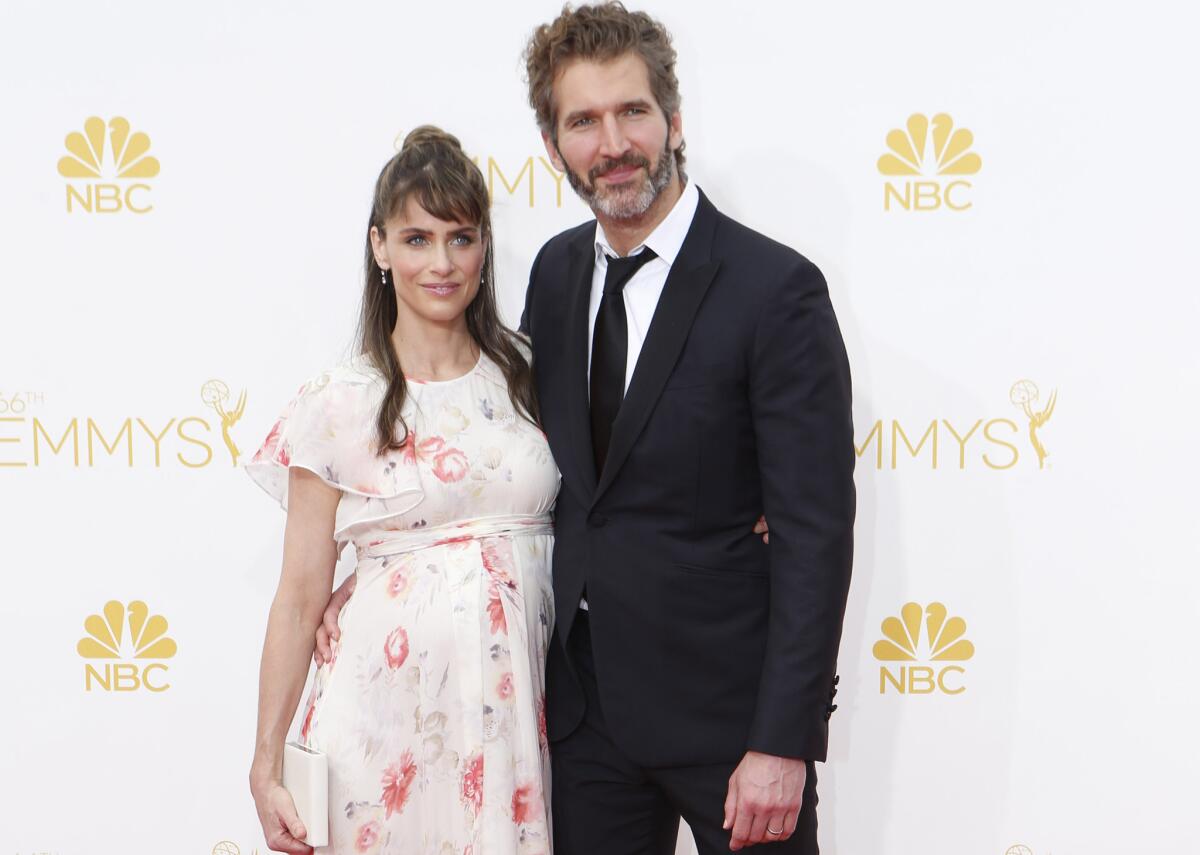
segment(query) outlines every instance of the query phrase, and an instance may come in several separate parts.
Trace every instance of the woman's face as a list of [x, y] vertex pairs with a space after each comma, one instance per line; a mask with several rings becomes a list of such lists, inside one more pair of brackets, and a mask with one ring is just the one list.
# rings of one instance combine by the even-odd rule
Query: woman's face
[[372, 226], [371, 239], [375, 259], [381, 268], [391, 272], [399, 312], [408, 312], [417, 320], [442, 326], [465, 324], [465, 312], [478, 293], [486, 246], [478, 224], [439, 220], [423, 208], [415, 198], [410, 197], [401, 211], [384, 223], [386, 236]]

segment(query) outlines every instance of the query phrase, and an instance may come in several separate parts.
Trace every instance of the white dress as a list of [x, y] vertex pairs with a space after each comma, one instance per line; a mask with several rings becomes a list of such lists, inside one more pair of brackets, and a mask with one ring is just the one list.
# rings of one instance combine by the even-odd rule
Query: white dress
[[251, 477], [286, 507], [288, 467], [304, 467], [342, 491], [332, 537], [357, 547], [357, 588], [338, 619], [342, 634], [331, 662], [318, 670], [300, 734], [307, 745], [328, 755], [330, 771], [330, 845], [321, 853], [467, 855], [550, 852], [549, 770], [544, 711], [544, 662], [553, 627], [551, 511], [560, 481], [543, 432], [513, 411], [502, 371], [484, 355], [469, 375], [443, 382], [409, 382], [404, 418], [411, 434], [403, 448], [376, 456], [375, 421], [386, 385], [365, 357], [358, 357], [305, 383], [246, 468]]

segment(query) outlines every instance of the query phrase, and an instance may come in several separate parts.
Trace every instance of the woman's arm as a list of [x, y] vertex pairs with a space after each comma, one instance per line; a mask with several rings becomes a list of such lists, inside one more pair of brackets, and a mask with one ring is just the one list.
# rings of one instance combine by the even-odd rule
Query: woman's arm
[[249, 782], [267, 841], [272, 850], [301, 853], [311, 852], [311, 848], [299, 842], [307, 833], [297, 818], [294, 806], [281, 784], [283, 746], [306, 679], [314, 635], [330, 592], [338, 552], [333, 536], [336, 509], [341, 493], [310, 471], [295, 466], [289, 472], [288, 509], [280, 580], [269, 615], [260, 668], [257, 736]]

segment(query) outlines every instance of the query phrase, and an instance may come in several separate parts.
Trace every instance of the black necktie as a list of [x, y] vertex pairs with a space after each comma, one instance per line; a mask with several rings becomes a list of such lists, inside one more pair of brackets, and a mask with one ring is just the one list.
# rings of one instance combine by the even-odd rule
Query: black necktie
[[656, 257], [652, 249], [646, 248], [637, 255], [623, 258], [608, 257], [603, 294], [594, 327], [590, 373], [590, 405], [593, 447], [597, 476], [601, 473], [610, 443], [612, 427], [624, 396], [628, 346], [627, 322], [622, 292], [625, 285], [642, 265]]

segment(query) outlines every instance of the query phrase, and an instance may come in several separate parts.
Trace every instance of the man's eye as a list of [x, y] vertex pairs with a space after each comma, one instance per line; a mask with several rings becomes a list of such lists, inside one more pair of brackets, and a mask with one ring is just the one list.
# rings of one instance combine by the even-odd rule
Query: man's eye
[[579, 118], [572, 123], [572, 127], [581, 127], [591, 122], [591, 119], [585, 118]]

